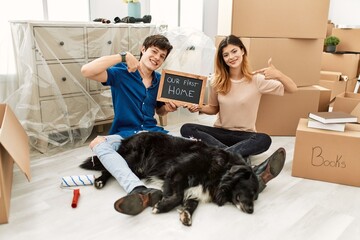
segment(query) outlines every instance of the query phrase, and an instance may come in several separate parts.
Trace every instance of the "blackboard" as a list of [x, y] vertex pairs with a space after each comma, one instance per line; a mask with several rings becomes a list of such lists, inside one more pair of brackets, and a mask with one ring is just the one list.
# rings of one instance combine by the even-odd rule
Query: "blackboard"
[[160, 101], [167, 102], [172, 101], [176, 103], [183, 104], [197, 104], [202, 105], [204, 98], [207, 77], [198, 75], [170, 70], [163, 69], [161, 76], [157, 100]]

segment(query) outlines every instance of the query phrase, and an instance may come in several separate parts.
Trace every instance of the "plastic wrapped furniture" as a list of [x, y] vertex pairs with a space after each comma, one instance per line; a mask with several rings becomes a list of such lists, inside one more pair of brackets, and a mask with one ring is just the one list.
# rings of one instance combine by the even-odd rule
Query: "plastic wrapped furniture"
[[111, 94], [109, 89], [94, 81], [86, 79], [82, 76], [80, 70], [82, 65], [104, 55], [114, 54], [123, 51], [129, 51], [139, 57], [141, 44], [147, 36], [157, 31], [156, 25], [148, 24], [106, 24], [91, 22], [54, 22], [32, 21], [10, 21], [11, 26], [17, 70], [20, 88], [7, 100], [16, 114], [29, 136], [31, 146], [42, 152], [58, 151], [65, 147], [72, 147], [83, 144], [90, 135], [94, 126], [112, 122], [113, 114]]

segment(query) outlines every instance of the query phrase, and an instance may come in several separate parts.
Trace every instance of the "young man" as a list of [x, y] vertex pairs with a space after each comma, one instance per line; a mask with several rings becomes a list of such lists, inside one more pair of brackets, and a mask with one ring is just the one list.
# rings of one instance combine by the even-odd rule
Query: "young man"
[[140, 55], [140, 60], [137, 60], [130, 52], [125, 52], [108, 56], [104, 56], [84, 65], [81, 70], [83, 76], [110, 86], [112, 94], [115, 116], [108, 136], [98, 136], [90, 143], [90, 147], [100, 160], [104, 166], [116, 179], [128, 194], [128, 195], [116, 201], [114, 205], [115, 209], [120, 212], [131, 215], [135, 215], [139, 213], [148, 206], [152, 206], [162, 198], [162, 191], [157, 189], [146, 188], [144, 184], [131, 170], [128, 166], [124, 158], [119, 155], [116, 151], [119, 147], [122, 139], [142, 131], [151, 131], [168, 132], [161, 127], [157, 126], [157, 122], [154, 117], [155, 113], [162, 116], [177, 109], [177, 106], [173, 102], [165, 103], [156, 101], [160, 78], [160, 74], [155, 72], [163, 63], [173, 47], [165, 36], [161, 35], [153, 35], [148, 37], [144, 40]]

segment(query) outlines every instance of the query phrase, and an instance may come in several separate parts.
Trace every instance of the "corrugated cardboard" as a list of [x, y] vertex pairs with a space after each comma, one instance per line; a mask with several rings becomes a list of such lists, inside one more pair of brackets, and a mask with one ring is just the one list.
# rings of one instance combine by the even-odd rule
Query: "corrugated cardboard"
[[[354, 93], [355, 92], [355, 88], [358, 80], [358, 78], [351, 78], [353, 79], [348, 79], [346, 82], [346, 87], [345, 92], [350, 92]], [[360, 93], [360, 87], [357, 92]]]
[[327, 71], [320, 71], [320, 78], [321, 80], [338, 81], [342, 80], [341, 78], [342, 74], [341, 72]]
[[331, 94], [330, 101], [332, 101], [338, 95], [345, 92], [346, 86], [347, 86], [347, 82], [345, 81], [340, 81], [324, 80], [320, 80], [319, 83], [319, 85], [331, 90]]
[[[240, 37], [248, 51], [248, 56], [250, 60], [251, 68], [255, 70], [267, 67], [268, 58], [272, 58], [272, 62], [276, 68], [280, 70], [285, 74], [292, 78], [298, 87], [316, 85], [319, 83], [320, 75], [323, 41], [322, 39], [299, 39], [277, 38], [246, 38]], [[225, 36], [216, 36], [216, 47]]]
[[326, 37], [333, 35], [332, 34], [332, 30], [334, 27], [334, 23], [332, 23], [329, 19], [327, 25]]
[[25, 175], [29, 181], [31, 177], [30, 172], [30, 159], [28, 137], [22, 126], [10, 108], [10, 107], [5, 104], [0, 104], [0, 175], [0, 224], [8, 222], [10, 207], [11, 190], [12, 186], [13, 172], [13, 168], [14, 162], [18, 165], [20, 169]]
[[333, 111], [340, 111], [348, 113], [351, 113], [354, 109], [360, 102], [360, 94], [354, 93], [347, 92], [340, 94], [335, 97], [333, 108]]
[[337, 51], [352, 52], [356, 52], [360, 53], [360, 29], [358, 28], [335, 28], [332, 30], [332, 34], [340, 39], [340, 42], [336, 49]]
[[323, 52], [322, 54], [321, 63], [321, 70], [324, 71], [328, 71], [341, 72], [343, 76], [344, 75], [348, 77], [348, 79], [353, 79], [351, 78], [357, 77], [360, 54], [336, 54]]
[[331, 89], [329, 89], [325, 87], [318, 85], [314, 85], [310, 87], [309, 86], [310, 90], [312, 87], [319, 90], [320, 92], [319, 104], [318, 109], [319, 112], [324, 112], [329, 111], [329, 108], [331, 100]]
[[327, 30], [328, 15], [329, 9], [329, 0], [303, 0], [299, 1], [295, 0], [233, 0], [232, 21], [232, 33], [242, 37], [257, 37], [292, 38], [310, 38], [314, 39], [319, 38], [325, 38]]
[[309, 87], [300, 87], [297, 92], [290, 94], [287, 93], [283, 96], [267, 95], [263, 95], [261, 99], [257, 117], [256, 126], [258, 132], [263, 132], [273, 136], [295, 136], [299, 119], [308, 116], [309, 112], [328, 111], [328, 109], [330, 98], [330, 90], [319, 86], [311, 86]]
[[358, 104], [357, 104], [353, 110], [352, 110], [350, 114], [358, 117], [358, 123], [360, 123], [360, 103]]
[[356, 186], [360, 186], [360, 162], [358, 152], [355, 150], [360, 148], [360, 125], [356, 124], [347, 124], [346, 127], [345, 132], [338, 132], [308, 128], [307, 123], [308, 119], [302, 118], [299, 122], [296, 133], [296, 137], [292, 170], [292, 176], [341, 184]]

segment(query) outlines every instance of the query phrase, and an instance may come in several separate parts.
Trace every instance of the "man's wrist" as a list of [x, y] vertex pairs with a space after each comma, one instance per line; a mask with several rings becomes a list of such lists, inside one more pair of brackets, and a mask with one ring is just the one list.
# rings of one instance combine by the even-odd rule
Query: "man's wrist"
[[123, 51], [124, 52], [120, 52], [119, 55], [121, 56], [121, 60], [123, 60], [120, 62], [126, 62], [126, 58], [127, 52]]

